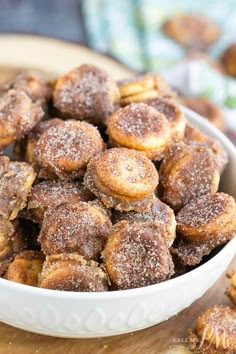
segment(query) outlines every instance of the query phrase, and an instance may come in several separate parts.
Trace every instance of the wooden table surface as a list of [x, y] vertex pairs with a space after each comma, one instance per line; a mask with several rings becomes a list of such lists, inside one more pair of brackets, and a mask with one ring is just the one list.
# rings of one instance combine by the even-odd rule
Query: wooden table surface
[[[23, 331], [4, 324], [0, 324], [0, 354], [157, 354], [166, 353], [170, 354], [185, 353], [188, 351], [176, 347], [176, 341], [186, 339], [187, 331], [194, 327], [196, 318], [201, 311], [214, 304], [229, 304], [230, 302], [224, 294], [224, 292], [228, 284], [228, 280], [223, 274], [216, 284], [200, 299], [187, 309], [171, 319], [161, 324], [136, 332], [129, 334], [111, 337], [96, 339], [67, 339], [44, 336]], [[236, 256], [234, 260], [228, 269], [236, 268]]]

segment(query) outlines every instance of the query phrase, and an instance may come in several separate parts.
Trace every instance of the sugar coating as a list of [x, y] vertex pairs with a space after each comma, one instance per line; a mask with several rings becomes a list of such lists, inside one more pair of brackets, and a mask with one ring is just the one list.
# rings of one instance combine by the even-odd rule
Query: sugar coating
[[140, 287], [160, 282], [169, 277], [173, 272], [173, 263], [167, 246], [164, 240], [164, 233], [165, 231], [162, 224], [133, 223], [129, 223], [125, 221], [121, 221], [114, 226], [108, 240], [108, 242], [102, 254], [108, 274], [114, 286], [118, 289], [126, 289]]
[[184, 142], [188, 145], [196, 145], [206, 147], [211, 149], [214, 155], [216, 165], [220, 173], [222, 174], [229, 160], [228, 157], [227, 153], [223, 148], [220, 142], [208, 136], [203, 133], [197, 128], [188, 123], [187, 125], [186, 123]]
[[209, 194], [201, 197], [187, 205], [177, 214], [176, 219], [178, 224], [183, 224], [198, 228], [203, 227], [203, 226], [213, 222], [224, 215], [231, 211], [235, 209], [235, 203], [234, 198], [224, 193], [217, 193], [215, 194]]
[[[106, 207], [113, 207], [117, 210], [121, 210], [130, 211], [128, 210], [144, 211], [149, 210], [154, 198], [154, 191], [158, 183], [158, 174], [153, 164], [141, 153], [134, 150], [123, 148], [116, 148], [105, 151], [103, 154], [98, 155], [90, 161], [84, 179], [84, 185], [104, 203]], [[142, 196], [136, 196], [136, 189], [140, 187], [142, 184]]]
[[[141, 138], [148, 134], [162, 134], [168, 127], [168, 123], [163, 115], [159, 113], [154, 109], [150, 107], [144, 103], [133, 103], [128, 106], [124, 108], [119, 109], [114, 115], [114, 119], [115, 127], [121, 131], [125, 133], [133, 135]], [[112, 120], [112, 118], [109, 119]]]
[[114, 81], [111, 80], [106, 72], [92, 65], [83, 65], [73, 70], [58, 80], [54, 93], [54, 104], [59, 110], [73, 118], [82, 119], [93, 121], [96, 123], [104, 123], [109, 115], [118, 107], [119, 99], [119, 91]]
[[188, 147], [181, 143], [172, 146], [169, 152], [169, 156], [167, 156], [162, 163], [160, 170], [160, 181], [164, 187], [163, 200], [175, 210], [179, 209], [183, 206], [187, 204], [192, 200], [208, 193], [213, 193], [217, 191], [220, 177], [217, 169], [215, 165], [213, 155], [210, 149], [202, 147], [194, 146]]
[[154, 222], [162, 223], [166, 230], [167, 235], [166, 238], [169, 246], [171, 246], [175, 238], [176, 230], [176, 225], [175, 216], [173, 210], [168, 206], [157, 198], [156, 197], [149, 211], [144, 212], [140, 212], [130, 211], [128, 212], [115, 210], [113, 213], [113, 222], [118, 222], [122, 220], [126, 220], [130, 222], [145, 222], [150, 223]]
[[97, 262], [91, 261], [87, 261], [81, 256], [76, 253], [69, 254], [61, 254], [49, 256], [46, 257], [46, 261], [44, 263], [42, 272], [39, 277], [39, 286], [45, 288], [54, 289], [64, 291], [78, 291], [82, 292], [107, 291], [108, 289], [108, 279], [106, 273], [102, 269]]
[[88, 259], [96, 259], [104, 247], [112, 224], [105, 210], [94, 202], [78, 202], [76, 203], [64, 203], [48, 209], [45, 214], [39, 238], [42, 248], [45, 254], [70, 253], [76, 252]]
[[44, 181], [32, 187], [31, 193], [28, 199], [28, 210], [37, 208], [41, 208], [43, 212], [49, 207], [58, 205], [64, 202], [86, 201], [94, 199], [93, 195], [85, 188], [81, 182], [77, 181]]
[[39, 120], [43, 117], [44, 113], [39, 103], [38, 102], [34, 103], [32, 101], [23, 91], [10, 90], [0, 96], [0, 132], [1, 130], [0, 139], [0, 147], [4, 148], [4, 147], [17, 140], [24, 137], [36, 124]]
[[0, 92], [5, 92], [12, 89], [25, 92], [33, 101], [41, 100], [39, 101], [47, 101], [51, 98], [52, 94], [52, 78], [46, 74], [40, 71], [32, 70], [26, 70], [18, 73], [3, 84], [2, 84], [0, 88]]
[[28, 194], [30, 193], [31, 187], [33, 183], [36, 176], [32, 167], [28, 164], [24, 162], [10, 162], [9, 159], [3, 156], [4, 157], [0, 157], [0, 215], [4, 218], [12, 220], [15, 219], [19, 211], [25, 207], [27, 199]]
[[49, 129], [41, 136], [36, 145], [35, 154], [36, 161], [39, 165], [60, 177], [58, 178], [65, 179], [75, 178], [83, 174], [89, 160], [103, 149], [104, 145], [103, 141], [97, 129], [97, 128], [86, 122], [80, 122], [72, 120], [64, 121], [64, 124], [53, 127]]
[[[236, 331], [236, 312], [235, 308], [230, 308], [232, 307], [226, 306], [217, 305], [208, 309], [203, 313], [202, 313], [198, 319], [197, 326], [197, 331], [199, 335], [203, 334], [204, 329], [207, 329], [207, 331], [211, 331], [211, 338], [205, 338], [206, 341], [211, 341], [213, 336], [216, 337], [218, 336], [222, 340], [225, 335], [225, 339], [228, 339], [228, 346], [236, 350], [236, 339], [235, 335]], [[222, 341], [221, 345], [222, 347]]]

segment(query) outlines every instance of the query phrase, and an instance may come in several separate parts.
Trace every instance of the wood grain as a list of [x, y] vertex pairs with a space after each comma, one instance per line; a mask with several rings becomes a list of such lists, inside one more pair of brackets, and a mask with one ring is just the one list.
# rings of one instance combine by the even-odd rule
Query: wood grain
[[[176, 348], [176, 340], [184, 340], [189, 329], [194, 328], [195, 322], [197, 317], [201, 311], [214, 304], [230, 304], [229, 300], [224, 294], [228, 281], [223, 274], [218, 282], [200, 299], [187, 309], [183, 311], [175, 317], [161, 324], [134, 333], [118, 336], [96, 339], [67, 339], [44, 336], [23, 331], [4, 324], [0, 324], [0, 354], [84, 354], [168, 354], [186, 353], [186, 350], [178, 351], [178, 347], [183, 346], [179, 344]], [[228, 269], [236, 268], [236, 256], [234, 260]]]

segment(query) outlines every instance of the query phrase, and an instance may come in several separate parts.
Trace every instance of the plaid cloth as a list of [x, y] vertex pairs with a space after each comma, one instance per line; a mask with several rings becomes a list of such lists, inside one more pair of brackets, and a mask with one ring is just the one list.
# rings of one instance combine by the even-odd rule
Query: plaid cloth
[[203, 13], [220, 26], [221, 30], [221, 35], [219, 39], [209, 50], [207, 54], [214, 58], [218, 58], [227, 46], [236, 41], [236, 17], [235, 0], [200, 0], [196, 1], [180, 0], [87, 0], [82, 2], [82, 11], [89, 44], [94, 49], [103, 52], [109, 53], [133, 69], [140, 72], [147, 71], [157, 71], [162, 73], [172, 86], [176, 87], [181, 94], [208, 98], [222, 107], [226, 118], [226, 123], [231, 135], [236, 133], [236, 80], [222, 75], [203, 60], [187, 66], [182, 59], [186, 57], [186, 51], [182, 46], [164, 35], [161, 29], [165, 20], [176, 14], [187, 13]]

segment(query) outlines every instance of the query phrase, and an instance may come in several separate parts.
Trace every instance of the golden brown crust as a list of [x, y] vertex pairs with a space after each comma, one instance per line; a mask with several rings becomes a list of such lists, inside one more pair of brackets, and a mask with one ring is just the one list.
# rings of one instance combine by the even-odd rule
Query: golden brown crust
[[31, 219], [37, 223], [41, 223], [43, 219], [45, 211], [50, 207], [54, 207], [62, 203], [69, 202], [76, 202], [94, 200], [94, 195], [79, 181], [44, 181], [32, 187], [32, 189], [28, 201], [27, 209]]
[[183, 139], [185, 131], [186, 121], [186, 120], [182, 111], [179, 105], [173, 100], [169, 98], [161, 98], [163, 97], [155, 99], [145, 101], [145, 103], [156, 109], [158, 111], [162, 113], [166, 117], [169, 122], [171, 131], [171, 140], [175, 142]]
[[[236, 309], [232, 308], [228, 306], [219, 306], [210, 307], [204, 312], [200, 315], [197, 321], [196, 332], [198, 337], [205, 340], [205, 344], [207, 343], [212, 346], [213, 349], [217, 349], [220, 350], [217, 353], [221, 353], [220, 351], [227, 349], [229, 353], [233, 353], [236, 348]], [[233, 350], [231, 352], [228, 350]]]
[[227, 74], [231, 76], [236, 77], [236, 63], [235, 65], [236, 57], [236, 44], [234, 43], [225, 50], [221, 58], [221, 61], [225, 70]]
[[133, 211], [126, 212], [124, 211], [119, 211], [115, 210], [113, 213], [113, 222], [116, 223], [123, 220], [130, 222], [161, 223], [162, 223], [166, 230], [166, 234], [165, 238], [169, 247], [172, 245], [176, 235], [176, 222], [174, 213], [172, 209], [157, 198], [155, 198], [150, 210], [146, 212], [140, 213]]
[[57, 81], [53, 95], [54, 104], [66, 117], [70, 117], [74, 119], [86, 120], [95, 124], [105, 124], [107, 117], [119, 107], [120, 94], [115, 82], [112, 80], [106, 72], [92, 65], [88, 65], [84, 64], [68, 73], [60, 78]]
[[0, 149], [3, 149], [7, 146], [13, 142], [22, 138], [34, 127], [39, 120], [43, 117], [44, 113], [39, 103], [38, 102], [34, 103], [32, 101], [24, 92], [20, 91], [12, 90], [7, 91], [9, 92], [3, 93], [0, 97]]
[[18, 220], [14, 220], [13, 222], [8, 221], [1, 218], [0, 221], [0, 276], [2, 276], [7, 269], [8, 266], [16, 254], [18, 253], [27, 247], [26, 239], [19, 224]]
[[100, 206], [95, 202], [79, 202], [75, 203], [64, 203], [52, 208], [50, 208], [46, 211], [39, 238], [43, 252], [47, 255], [62, 253], [71, 253], [76, 252], [89, 260], [92, 259], [96, 260], [104, 247], [112, 224], [107, 214], [105, 209]]
[[124, 148], [114, 148], [108, 150], [92, 159], [88, 165], [87, 172], [84, 179], [84, 182], [87, 188], [93, 192], [107, 207], [113, 207], [118, 210], [126, 210], [145, 211], [149, 209], [154, 199], [154, 192], [158, 183], [158, 174], [153, 164], [145, 155], [138, 151]]
[[53, 84], [52, 78], [47, 74], [40, 71], [32, 70], [26, 70], [16, 74], [15, 76], [11, 77], [8, 81], [1, 85], [0, 89], [0, 93], [5, 92], [11, 89], [14, 89], [18, 91], [22, 91], [26, 93], [34, 102], [39, 101], [43, 104], [49, 101], [52, 96]]
[[107, 123], [108, 127], [108, 134], [110, 138], [111, 145], [120, 147], [123, 146], [131, 149], [135, 149], [144, 153], [149, 158], [153, 160], [161, 159], [166, 148], [168, 148], [170, 140], [170, 128], [169, 123], [163, 114], [144, 103], [133, 103], [117, 111], [110, 116]]
[[6, 219], [12, 220], [16, 218], [19, 211], [25, 207], [27, 200], [29, 194], [36, 175], [32, 167], [28, 164], [24, 162], [10, 162], [8, 158], [3, 155], [0, 159], [0, 216]]
[[236, 272], [234, 271], [230, 272], [228, 272], [227, 276], [230, 280], [230, 286], [227, 290], [226, 293], [230, 299], [233, 303], [235, 306], [236, 304]]
[[193, 201], [180, 210], [176, 217], [177, 225], [177, 231], [187, 240], [192, 241], [205, 242], [209, 241], [214, 246], [225, 242], [231, 239], [235, 235], [236, 229], [236, 204], [234, 198], [224, 193], [216, 193], [214, 194], [208, 194]]
[[173, 273], [173, 263], [167, 246], [165, 240], [165, 229], [161, 223], [141, 223], [143, 222], [130, 223], [126, 221], [121, 221], [114, 225], [110, 234], [106, 245], [102, 255], [109, 277], [114, 288], [120, 290], [141, 287], [161, 282], [170, 277]]
[[192, 49], [205, 50], [217, 40], [220, 34], [220, 30], [218, 25], [212, 22], [207, 18], [202, 15], [192, 14], [180, 14], [169, 19], [164, 23], [163, 28], [164, 33], [171, 38], [188, 49]]
[[159, 172], [161, 184], [163, 188], [163, 200], [175, 210], [179, 210], [193, 199], [197, 198], [208, 193], [215, 193], [218, 189], [220, 177], [218, 170], [216, 166], [212, 151], [207, 148], [199, 146], [188, 146], [183, 143], [172, 145], [172, 146], [162, 162]]
[[136, 76], [136, 77], [118, 82], [118, 84], [121, 96], [121, 106], [125, 106], [132, 103], [136, 103], [145, 102], [148, 100], [155, 99], [159, 97], [174, 97], [175, 93], [171, 89], [167, 82], [159, 75], [151, 73], [144, 75]]
[[38, 275], [41, 273], [44, 260], [44, 256], [42, 252], [29, 250], [24, 250], [26, 251], [21, 252], [15, 256], [14, 260], [10, 264], [4, 276], [5, 279], [19, 283], [32, 286], [38, 286]]
[[70, 254], [61, 254], [49, 256], [46, 257], [46, 261], [44, 263], [42, 272], [39, 278], [39, 286], [43, 288], [65, 291], [85, 292], [106, 291], [108, 290], [108, 279], [106, 273], [99, 266], [97, 262], [91, 261], [87, 261], [81, 256], [76, 253]]
[[63, 180], [75, 179], [82, 176], [85, 172], [88, 163], [91, 158], [102, 151], [104, 148], [104, 143], [97, 128], [86, 122], [82, 122], [73, 120], [69, 120], [61, 124], [47, 130], [42, 134], [37, 142], [35, 150], [34, 150], [36, 162], [40, 169], [39, 176], [48, 179], [54, 179], [57, 177]]
[[219, 129], [223, 131], [224, 131], [224, 119], [223, 114], [220, 108], [209, 100], [205, 98], [187, 97], [189, 98], [185, 98], [181, 99], [181, 103], [188, 108], [194, 111], [203, 117], [207, 118], [209, 121]]
[[223, 148], [219, 141], [216, 140], [206, 135], [200, 131], [200, 130], [193, 126], [188, 123], [186, 126], [185, 131], [185, 135], [184, 142], [188, 145], [194, 145], [203, 146], [207, 147], [211, 149], [214, 155], [216, 164], [220, 173], [222, 173], [224, 170], [228, 162], [228, 157], [226, 152]]
[[34, 150], [36, 146], [36, 144], [42, 134], [47, 130], [52, 127], [57, 126], [63, 124], [63, 120], [62, 120], [58, 118], [53, 118], [45, 121], [41, 121], [35, 125], [35, 126], [24, 139], [22, 139], [19, 141], [15, 142], [14, 147], [13, 154], [14, 160], [23, 161], [25, 161], [33, 165], [36, 170], [36, 166], [37, 167], [35, 163]]
[[218, 245], [215, 242], [213, 246], [210, 242], [195, 242], [191, 241], [191, 242], [182, 238], [180, 238], [174, 245], [170, 250], [172, 255], [177, 262], [179, 264], [183, 266], [195, 266], [199, 264], [202, 260], [204, 256], [209, 255], [213, 248], [214, 248]]

